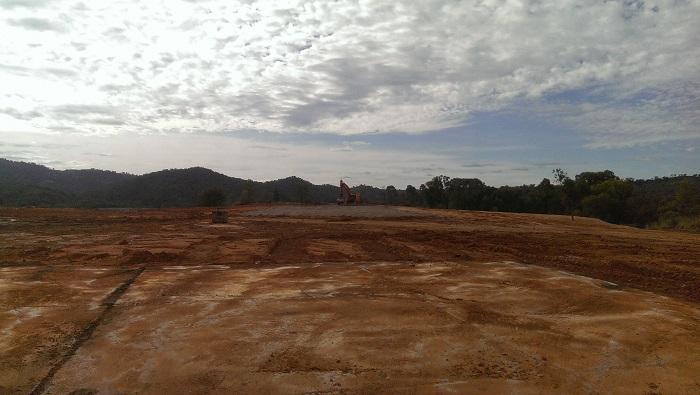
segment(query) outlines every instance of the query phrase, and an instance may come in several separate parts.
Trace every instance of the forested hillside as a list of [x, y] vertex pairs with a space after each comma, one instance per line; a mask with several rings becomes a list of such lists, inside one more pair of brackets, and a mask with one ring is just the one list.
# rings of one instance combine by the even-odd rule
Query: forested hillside
[[[330, 203], [335, 202], [340, 190], [336, 185], [316, 185], [297, 177], [290, 177], [274, 181], [260, 182], [227, 176], [202, 167], [163, 170], [138, 176], [130, 174], [92, 169], [86, 170], [56, 170], [36, 164], [0, 159], [0, 206], [84, 207], [179, 207], [196, 206], [208, 203], [223, 205], [238, 203], [268, 202]], [[357, 186], [368, 203], [384, 203], [385, 190], [368, 186]], [[218, 192], [213, 202], [205, 202], [205, 193], [209, 192], [210, 200], [212, 191]]]
[[107, 188], [127, 180], [133, 179], [138, 176], [125, 173], [93, 169], [81, 170], [70, 170], [58, 171], [44, 166], [31, 163], [12, 161], [0, 158], [0, 185], [29, 185], [58, 191], [69, 194], [77, 194], [93, 190]]

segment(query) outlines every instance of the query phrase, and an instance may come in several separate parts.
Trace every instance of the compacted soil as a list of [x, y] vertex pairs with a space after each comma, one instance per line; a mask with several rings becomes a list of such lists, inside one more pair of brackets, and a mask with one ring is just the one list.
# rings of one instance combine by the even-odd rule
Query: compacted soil
[[414, 209], [378, 206], [248, 206], [231, 209], [229, 224], [211, 224], [207, 209], [131, 210], [0, 209], [0, 393], [112, 394], [125, 393], [571, 393], [700, 394], [700, 235], [635, 229], [577, 217]]

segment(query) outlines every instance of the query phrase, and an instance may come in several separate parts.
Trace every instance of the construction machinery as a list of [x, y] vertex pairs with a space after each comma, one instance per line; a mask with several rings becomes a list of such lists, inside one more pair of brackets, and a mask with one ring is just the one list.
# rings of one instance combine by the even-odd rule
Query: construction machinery
[[340, 182], [340, 193], [337, 202], [340, 205], [357, 204], [361, 204], [361, 199], [360, 194], [352, 191], [346, 183], [341, 179]]
[[217, 224], [228, 223], [228, 211], [225, 211], [227, 210], [220, 208], [218, 208], [212, 211], [212, 223]]

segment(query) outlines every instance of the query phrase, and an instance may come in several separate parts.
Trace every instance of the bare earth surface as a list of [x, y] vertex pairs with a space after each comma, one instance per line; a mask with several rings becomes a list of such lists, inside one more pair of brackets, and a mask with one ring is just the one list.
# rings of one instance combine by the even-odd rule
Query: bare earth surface
[[383, 206], [372, 206], [370, 205], [362, 206], [322, 205], [316, 206], [281, 205], [262, 209], [249, 211], [242, 214], [246, 216], [278, 216], [303, 218], [318, 217], [337, 217], [360, 218], [393, 218], [431, 216], [431, 214], [423, 210], [410, 209], [405, 207]]
[[0, 393], [295, 393], [565, 393], [700, 394], [700, 235], [639, 230], [590, 219], [540, 215], [420, 210], [394, 207], [279, 206], [232, 208], [229, 224], [211, 225], [205, 209], [117, 210], [0, 209]]

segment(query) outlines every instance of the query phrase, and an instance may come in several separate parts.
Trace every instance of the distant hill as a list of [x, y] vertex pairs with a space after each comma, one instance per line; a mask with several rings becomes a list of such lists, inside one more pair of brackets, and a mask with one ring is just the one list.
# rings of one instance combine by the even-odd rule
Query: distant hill
[[[333, 185], [316, 185], [297, 177], [290, 177], [274, 181], [260, 182], [232, 177], [201, 167], [182, 169], [171, 169], [140, 175], [93, 169], [83, 170], [57, 170], [36, 164], [0, 159], [0, 206], [90, 207], [186, 207], [199, 205], [204, 191], [218, 188], [226, 195], [226, 204], [277, 201], [283, 202], [328, 203], [335, 202], [340, 189]], [[358, 189], [368, 203], [384, 203], [384, 189], [360, 185]]]
[[126, 173], [93, 169], [81, 170], [68, 170], [58, 171], [44, 166], [31, 163], [12, 161], [0, 158], [0, 185], [29, 185], [58, 191], [69, 194], [79, 194], [85, 192], [109, 187], [130, 179], [136, 178], [138, 176]]

